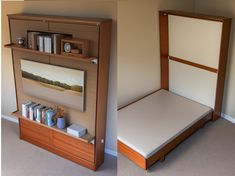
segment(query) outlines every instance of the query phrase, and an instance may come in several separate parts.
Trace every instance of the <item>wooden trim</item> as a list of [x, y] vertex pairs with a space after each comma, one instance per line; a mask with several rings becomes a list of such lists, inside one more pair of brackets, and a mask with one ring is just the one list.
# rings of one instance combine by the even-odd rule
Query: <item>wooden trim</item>
[[188, 65], [202, 69], [208, 71], [215, 73], [218, 73], [218, 70], [214, 68], [203, 65], [188, 61], [184, 59], [178, 58], [173, 56], [169, 56], [169, 60], [171, 60], [182, 63]]
[[118, 107], [118, 111], [122, 109], [135, 103], [153, 94], [160, 90], [159, 88], [158, 90], [156, 90], [138, 99], [130, 103], [119, 108]]
[[109, 68], [110, 57], [111, 43], [112, 19], [108, 21], [104, 22], [100, 25], [99, 34], [99, 56], [97, 74], [97, 93], [96, 104], [96, 108], [95, 133], [96, 138], [95, 139], [95, 163], [96, 167], [98, 167], [103, 163], [104, 159], [105, 138], [106, 128], [107, 103], [108, 90]]
[[201, 128], [209, 121], [212, 119], [212, 112], [210, 112], [210, 113], [206, 115], [201, 119], [196, 122], [189, 128], [174, 139], [168, 143], [158, 151], [155, 153], [150, 157], [146, 159], [140, 154], [126, 145], [120, 141], [118, 139], [118, 151], [124, 155], [132, 161], [139, 166], [144, 169], [148, 169], [150, 167], [155, 163], [160, 160], [164, 159], [166, 155], [181, 143], [185, 140], [196, 131]]
[[119, 152], [124, 155], [140, 167], [144, 169], [147, 169], [146, 160], [143, 156], [123, 143], [122, 142], [118, 140], [117, 146], [118, 148], [118, 152]]
[[12, 50], [16, 50], [24, 52], [36, 54], [41, 55], [47, 56], [56, 57], [62, 58], [75, 60], [77, 61], [88, 62], [92, 62], [93, 59], [97, 59], [99, 58], [89, 57], [80, 57], [70, 56], [66, 55], [58, 54], [51, 53], [41, 52], [37, 50], [34, 50], [23, 47], [19, 47], [15, 44], [7, 44], [5, 45], [4, 46], [4, 47], [14, 49]]
[[[14, 83], [15, 94], [16, 98], [15, 96], [16, 104], [16, 111], [20, 110], [19, 109], [18, 104], [18, 94], [16, 86], [16, 79], [15, 72], [14, 55], [12, 50], [11, 49], [11, 53], [12, 59], [11, 57], [12, 61], [12, 67], [13, 69]], [[12, 39], [11, 24], [10, 19], [8, 19], [9, 31], [10, 43], [12, 43]]]
[[62, 16], [48, 15], [30, 14], [10, 14], [8, 15], [9, 19], [22, 20], [40, 21], [49, 22], [66, 23], [71, 23], [85, 25], [92, 25], [99, 26], [102, 22], [109, 21], [109, 19], [97, 18], [84, 18], [72, 17], [66, 16], [68, 17]]
[[217, 21], [222, 22], [227, 20], [230, 18], [220, 16], [208, 15], [199, 13], [185, 12], [173, 10], [163, 10], [159, 12], [169, 15], [172, 15], [186, 17], [195, 18], [204, 20]]
[[228, 54], [229, 44], [231, 25], [232, 19], [225, 19], [223, 23], [222, 30], [221, 41], [220, 52], [219, 65], [217, 81], [216, 94], [214, 111], [213, 118], [213, 120], [217, 120], [221, 115], [222, 105], [223, 101], [224, 85], [225, 83], [226, 69]]
[[165, 12], [161, 12], [160, 10], [159, 14], [159, 18], [160, 34], [160, 61], [161, 79], [161, 88], [164, 89], [169, 90], [169, 63], [168, 59], [169, 51], [169, 42], [168, 25], [168, 15], [165, 15]]

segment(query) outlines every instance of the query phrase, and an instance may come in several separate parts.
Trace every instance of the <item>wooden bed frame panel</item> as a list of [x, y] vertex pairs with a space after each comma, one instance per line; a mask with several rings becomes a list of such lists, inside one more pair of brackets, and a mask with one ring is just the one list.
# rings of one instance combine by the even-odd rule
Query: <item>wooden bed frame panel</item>
[[167, 154], [181, 143], [196, 131], [204, 126], [208, 121], [212, 120], [212, 115], [213, 113], [211, 112], [198, 121], [184, 132], [177, 137], [166, 145], [161, 149], [153, 155], [150, 158], [146, 159], [140, 154], [126, 145], [120, 141], [118, 139], [118, 151], [124, 155], [140, 167], [146, 170], [150, 167], [155, 163], [160, 160], [160, 161], [164, 161], [165, 157]]
[[[215, 103], [213, 116], [213, 120], [217, 120], [220, 117], [221, 113], [223, 97], [224, 88], [225, 80], [226, 68], [228, 53], [230, 33], [232, 19], [230, 18], [222, 17], [207, 15], [193, 13], [168, 10], [160, 11], [159, 12], [160, 35], [160, 50], [161, 74], [165, 74], [161, 76], [161, 88], [164, 89], [169, 90], [169, 60], [172, 60], [195, 67], [216, 73], [217, 73], [217, 83], [215, 97]], [[169, 55], [169, 46], [168, 19], [168, 15], [173, 15], [187, 17], [202, 19], [206, 20], [222, 22], [222, 27], [221, 44], [219, 62], [218, 70], [202, 65], [184, 60], [183, 58], [176, 58]]]
[[[181, 63], [189, 65], [212, 72], [217, 73], [218, 75], [216, 93], [215, 105], [214, 110], [198, 121], [185, 131], [166, 145], [161, 149], [153, 155], [150, 158], [146, 159], [140, 154], [120, 141], [118, 139], [118, 151], [124, 155], [136, 164], [142, 168], [146, 170], [156, 162], [160, 160], [160, 161], [164, 161], [166, 155], [178, 145], [186, 139], [196, 131], [204, 126], [208, 121], [212, 120], [216, 120], [220, 117], [223, 97], [224, 86], [227, 60], [229, 44], [229, 40], [231, 24], [231, 20], [230, 18], [214, 16], [199, 14], [185, 12], [166, 10], [162, 11], [159, 11], [160, 39], [160, 56], [161, 78], [161, 89], [169, 90], [169, 59], [174, 60]], [[214, 21], [218, 21], [223, 23], [222, 29], [221, 44], [220, 52], [219, 65], [218, 70], [202, 65], [190, 62], [188, 62], [183, 59], [169, 56], [169, 42], [168, 15], [174, 15], [201, 19]], [[134, 103], [131, 103], [119, 109], [120, 110]], [[142, 98], [138, 100], [137, 101], [141, 100]]]
[[140, 167], [144, 169], [147, 169], [146, 160], [143, 156], [134, 150], [123, 143], [122, 142], [118, 140], [118, 151], [124, 155], [131, 160]]

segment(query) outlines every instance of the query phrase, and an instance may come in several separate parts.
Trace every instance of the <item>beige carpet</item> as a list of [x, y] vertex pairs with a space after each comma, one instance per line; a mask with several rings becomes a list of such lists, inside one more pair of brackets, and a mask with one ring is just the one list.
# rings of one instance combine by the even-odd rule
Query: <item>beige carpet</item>
[[219, 119], [219, 120], [213, 123], [209, 123], [202, 129], [201, 129], [166, 156], [165, 162], [161, 163], [159, 162], [154, 165], [147, 171], [141, 169], [123, 156], [124, 155], [119, 154], [118, 159], [118, 176], [184, 176], [235, 176], [235, 125], [223, 119]]
[[96, 172], [91, 171], [74, 163], [49, 152], [19, 139], [18, 136], [18, 131], [17, 124], [2, 119], [2, 176], [113, 176], [117, 175], [117, 165], [116, 158], [108, 155], [105, 156], [105, 160], [104, 164], [100, 167], [98, 171]]

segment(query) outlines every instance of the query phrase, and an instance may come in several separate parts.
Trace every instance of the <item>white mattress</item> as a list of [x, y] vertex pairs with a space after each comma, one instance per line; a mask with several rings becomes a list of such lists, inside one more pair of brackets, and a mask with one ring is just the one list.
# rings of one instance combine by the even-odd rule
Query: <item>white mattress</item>
[[204, 116], [212, 111], [211, 108], [188, 99], [165, 90], [160, 90], [155, 93], [141, 100], [122, 109], [118, 111], [118, 140], [131, 148], [140, 154], [147, 159], [156, 152], [169, 142], [175, 138], [187, 129]]

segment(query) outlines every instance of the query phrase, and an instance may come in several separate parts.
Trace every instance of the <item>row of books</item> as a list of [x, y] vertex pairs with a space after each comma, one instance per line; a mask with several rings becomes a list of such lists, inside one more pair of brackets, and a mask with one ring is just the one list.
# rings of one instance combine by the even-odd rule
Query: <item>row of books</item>
[[50, 33], [46, 33], [30, 31], [27, 35], [27, 46], [29, 49], [38, 50], [42, 52], [58, 54], [62, 53], [61, 52], [61, 39], [67, 37], [67, 35]]
[[35, 120], [36, 122], [45, 124], [52, 127], [53, 123], [50, 123], [47, 119], [47, 115], [48, 113], [52, 114], [52, 112], [55, 116], [56, 112], [53, 108], [51, 108], [37, 103], [31, 102], [27, 102], [22, 104], [22, 116], [30, 119], [31, 120]]

